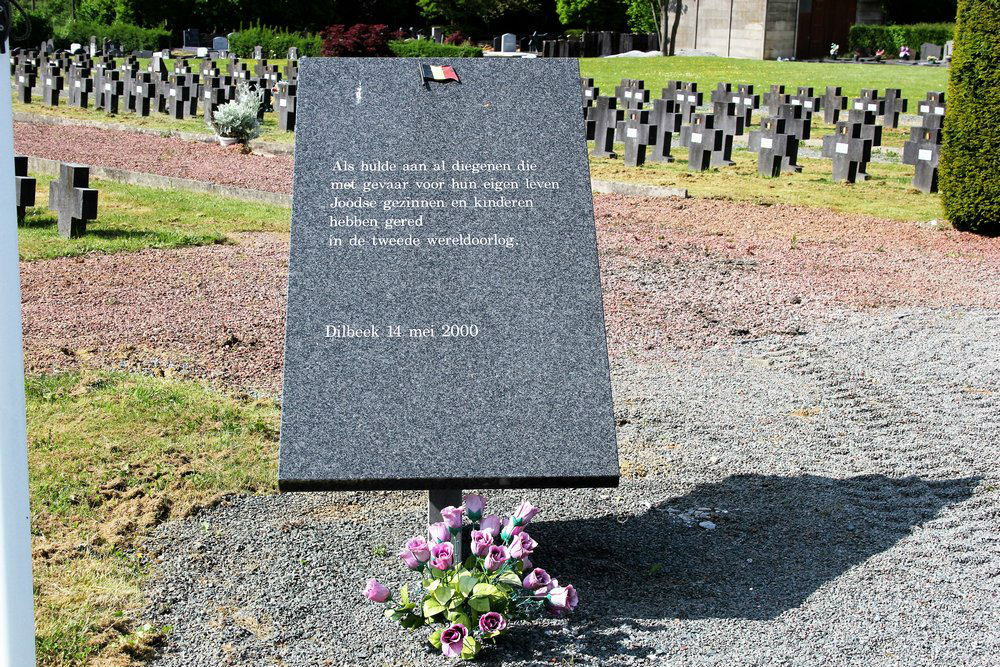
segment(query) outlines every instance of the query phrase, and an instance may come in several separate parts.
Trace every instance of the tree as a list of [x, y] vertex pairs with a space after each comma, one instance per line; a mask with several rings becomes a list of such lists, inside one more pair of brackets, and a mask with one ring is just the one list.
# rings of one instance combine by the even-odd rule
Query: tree
[[959, 0], [954, 51], [950, 71], [941, 159], [940, 187], [945, 214], [956, 228], [992, 234], [1000, 234], [1000, 37], [1000, 4], [995, 0]]
[[565, 26], [599, 30], [613, 30], [624, 27], [626, 15], [626, 0], [556, 0], [556, 11], [561, 23]]
[[538, 0], [417, 0], [417, 5], [423, 17], [430, 21], [440, 22], [452, 30], [461, 30], [467, 33], [473, 33], [484, 28], [488, 28], [489, 24], [506, 14], [519, 11], [533, 11], [538, 9]]
[[687, 7], [682, 0], [628, 0], [627, 14], [630, 28], [634, 31], [641, 32], [655, 31], [658, 35], [662, 55], [674, 55], [674, 46], [681, 16], [687, 12]]

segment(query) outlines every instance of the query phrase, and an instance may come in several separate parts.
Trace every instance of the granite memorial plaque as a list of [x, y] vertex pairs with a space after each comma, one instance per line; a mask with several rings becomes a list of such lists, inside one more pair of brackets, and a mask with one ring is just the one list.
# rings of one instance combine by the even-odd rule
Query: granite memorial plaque
[[617, 485], [619, 474], [601, 290], [578, 66], [576, 60], [311, 58], [301, 62], [299, 74], [279, 479], [281, 491], [341, 489], [450, 489], [496, 487], [576, 487]]

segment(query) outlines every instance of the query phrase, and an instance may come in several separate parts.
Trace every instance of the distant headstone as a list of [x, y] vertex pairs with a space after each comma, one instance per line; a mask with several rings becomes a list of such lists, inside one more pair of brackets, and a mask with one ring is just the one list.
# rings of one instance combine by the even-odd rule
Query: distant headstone
[[75, 238], [83, 235], [86, 231], [87, 221], [97, 218], [98, 191], [89, 187], [89, 167], [84, 165], [61, 163], [59, 179], [51, 182], [49, 188], [49, 208], [58, 212], [58, 234], [65, 238]]
[[903, 164], [909, 164], [915, 167], [912, 183], [915, 188], [926, 193], [936, 192], [938, 188], [938, 165], [942, 140], [941, 116], [929, 114], [922, 116], [922, 125], [911, 127], [909, 140], [904, 145], [902, 160]]
[[923, 43], [920, 48], [920, 61], [926, 61], [933, 57], [934, 58], [939, 61], [943, 58], [943, 50], [940, 45], [928, 43]]
[[444, 29], [439, 26], [433, 26], [431, 29], [431, 39], [436, 42], [442, 43], [444, 39]]
[[895, 88], [887, 88], [884, 93], [883, 120], [883, 126], [889, 128], [894, 128], [898, 127], [899, 115], [908, 111], [908, 103], [907, 99], [903, 97], [901, 89]]
[[18, 224], [23, 224], [25, 217], [26, 208], [35, 205], [36, 187], [36, 180], [32, 177], [28, 177], [28, 158], [25, 156], [15, 156], [16, 204], [17, 216]]
[[506, 33], [501, 36], [500, 51], [509, 53], [516, 52], [517, 48], [517, 38], [515, 34], [511, 33]]
[[594, 145], [591, 155], [598, 157], [614, 158], [614, 138], [618, 122], [624, 119], [624, 110], [617, 107], [618, 101], [616, 97], [599, 96], [593, 110], [593, 119], [595, 123], [594, 138]]
[[657, 128], [650, 124], [649, 110], [628, 109], [624, 123], [624, 161], [627, 166], [640, 166], [646, 162], [646, 148], [652, 144], [655, 140]]
[[824, 115], [824, 122], [831, 125], [838, 122], [841, 111], [847, 108], [848, 98], [842, 94], [842, 88], [838, 86], [826, 86], [824, 95], [821, 99], [821, 104]]
[[954, 40], [947, 40], [944, 46], [944, 59], [949, 61], [952, 59], [954, 48]]
[[[704, 171], [714, 166], [721, 166], [729, 161], [732, 146], [731, 141], [732, 137], [725, 134], [723, 130], [714, 127], [714, 114], [695, 114], [690, 125], [682, 126], [681, 137], [681, 145], [687, 147], [689, 152], [688, 169], [698, 171]], [[726, 145], [727, 135], [730, 143]]]
[[767, 177], [778, 177], [782, 171], [800, 171], [796, 164], [799, 139], [795, 135], [786, 133], [787, 120], [783, 118], [766, 118], [762, 120], [760, 129], [750, 132], [748, 140], [748, 150], [758, 153], [758, 173]]
[[866, 165], [871, 159], [872, 141], [863, 136], [863, 123], [846, 121], [839, 121], [833, 134], [823, 136], [823, 144], [822, 155], [833, 160], [833, 180], [852, 182], [867, 180]]
[[295, 128], [296, 111], [297, 83], [279, 82], [276, 87], [277, 91], [274, 96], [273, 104], [278, 114], [278, 126], [281, 131], [292, 132]]
[[218, 51], [229, 51], [229, 41], [226, 37], [222, 36], [217, 36], [213, 38], [212, 45], [212, 49]]
[[200, 30], [193, 28], [185, 29], [182, 34], [183, 48], [197, 48], [201, 46], [201, 41]]
[[200, 58], [204, 58], [208, 57], [209, 53], [209, 49], [206, 47], [198, 47], [196, 50], [196, 55]]
[[926, 98], [918, 103], [918, 114], [921, 116], [936, 116], [942, 118], [945, 114], [946, 107], [945, 102], [945, 91], [931, 91], [926, 94]]
[[619, 477], [589, 171], [584, 145], [577, 63], [570, 60], [452, 59], [453, 73], [401, 59], [304, 59], [300, 68], [278, 485], [281, 490], [366, 489], [438, 489], [616, 485]]

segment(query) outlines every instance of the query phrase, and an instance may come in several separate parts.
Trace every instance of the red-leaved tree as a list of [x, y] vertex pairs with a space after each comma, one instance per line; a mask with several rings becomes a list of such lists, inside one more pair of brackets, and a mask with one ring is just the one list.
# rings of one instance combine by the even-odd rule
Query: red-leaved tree
[[392, 56], [389, 46], [389, 41], [392, 36], [387, 25], [381, 24], [356, 24], [349, 27], [342, 25], [331, 25], [322, 32], [323, 42], [323, 55], [330, 57], [355, 56]]

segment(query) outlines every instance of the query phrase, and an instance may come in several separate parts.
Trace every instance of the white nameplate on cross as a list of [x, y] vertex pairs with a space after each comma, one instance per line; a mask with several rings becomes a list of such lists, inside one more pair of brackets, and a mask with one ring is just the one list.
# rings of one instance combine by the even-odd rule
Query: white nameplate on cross
[[638, 134], [637, 129], [638, 128], [626, 128], [626, 137], [631, 138], [636, 138]]
[[701, 143], [702, 141], [702, 133], [692, 133], [691, 136], [691, 142], [694, 143]]
[[935, 114], [938, 115], [944, 115], [945, 113], [945, 108], [940, 106], [939, 106], [935, 108]]
[[930, 161], [932, 158], [932, 151], [928, 149], [920, 149], [918, 152], [918, 160], [923, 161]]
[[807, 101], [804, 103], [804, 107], [808, 109], [812, 109], [813, 107], [813, 102], [811, 101]]
[[771, 138], [762, 137], [760, 141], [760, 145], [762, 149], [769, 149], [773, 147], [773, 143]]
[[843, 154], [847, 154], [850, 146], [846, 143], [837, 143], [835, 149], [836, 153]]

